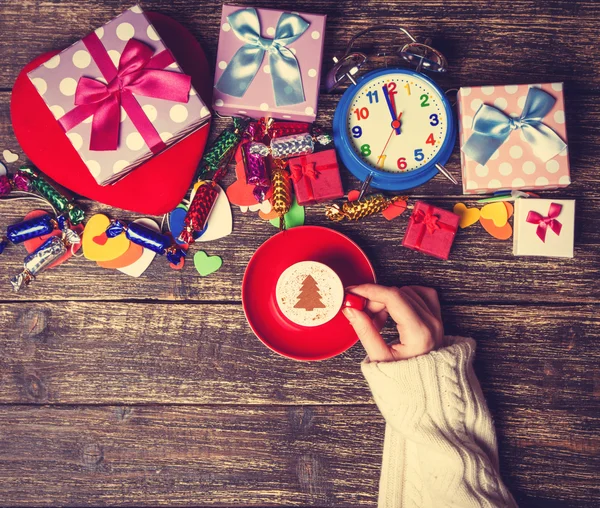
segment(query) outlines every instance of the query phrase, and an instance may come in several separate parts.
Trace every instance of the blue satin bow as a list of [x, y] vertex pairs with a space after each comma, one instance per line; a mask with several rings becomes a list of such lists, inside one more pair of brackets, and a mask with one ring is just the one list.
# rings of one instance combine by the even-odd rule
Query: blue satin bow
[[261, 66], [265, 53], [269, 53], [269, 63], [275, 98], [276, 106], [286, 106], [304, 102], [305, 98], [298, 63], [293, 53], [287, 46], [295, 41], [306, 31], [310, 24], [296, 14], [284, 13], [280, 16], [276, 30], [275, 37], [271, 39], [261, 37], [261, 29], [257, 11], [253, 8], [247, 8], [236, 11], [227, 17], [229, 23], [236, 36], [246, 43], [236, 52], [215, 86], [220, 91], [231, 96], [240, 97], [244, 95]]
[[473, 133], [462, 148], [463, 152], [481, 165], [485, 165], [494, 152], [504, 143], [513, 130], [521, 129], [523, 136], [528, 143], [532, 145], [535, 155], [545, 162], [553, 158], [567, 146], [556, 132], [541, 121], [552, 109], [556, 101], [552, 95], [536, 87], [530, 87], [521, 115], [517, 118], [510, 117], [495, 107], [483, 104], [476, 113], [473, 120]]

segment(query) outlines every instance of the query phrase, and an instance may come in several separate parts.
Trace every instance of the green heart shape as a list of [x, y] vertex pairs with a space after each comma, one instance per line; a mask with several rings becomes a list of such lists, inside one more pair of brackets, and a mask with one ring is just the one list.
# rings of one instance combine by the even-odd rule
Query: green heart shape
[[[298, 204], [295, 197], [293, 203], [288, 213], [284, 217], [286, 229], [289, 229], [298, 226], [303, 226], [305, 219], [305, 212], [304, 207]], [[269, 220], [271, 224], [279, 229], [279, 218]]]
[[222, 259], [218, 256], [209, 256], [203, 251], [198, 251], [194, 256], [194, 265], [196, 269], [201, 276], [206, 276], [217, 271], [221, 268], [222, 264]]

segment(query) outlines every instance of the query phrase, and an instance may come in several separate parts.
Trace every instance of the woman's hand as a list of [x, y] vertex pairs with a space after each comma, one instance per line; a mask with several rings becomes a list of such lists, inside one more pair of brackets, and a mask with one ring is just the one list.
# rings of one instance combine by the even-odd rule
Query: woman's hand
[[[379, 361], [383, 362], [407, 359], [426, 354], [442, 346], [444, 336], [440, 305], [437, 293], [434, 289], [417, 286], [408, 286], [400, 288], [382, 286], [374, 284], [366, 284], [348, 288], [349, 292], [359, 295], [367, 299], [366, 312], [351, 308], [345, 308], [343, 312], [355, 330], [371, 361]], [[399, 334], [400, 343], [389, 345], [385, 342], [379, 332], [387, 320], [389, 315], [394, 320]]]

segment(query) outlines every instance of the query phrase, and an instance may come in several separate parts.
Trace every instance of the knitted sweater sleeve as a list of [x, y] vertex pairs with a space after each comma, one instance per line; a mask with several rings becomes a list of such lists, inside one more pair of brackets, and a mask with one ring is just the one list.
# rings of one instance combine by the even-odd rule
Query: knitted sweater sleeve
[[502, 481], [499, 472], [497, 445], [493, 422], [472, 366], [475, 350], [475, 342], [469, 338], [447, 337], [450, 346], [412, 359], [393, 362], [369, 362], [368, 358], [362, 363], [362, 370], [373, 393], [373, 397], [385, 419], [386, 425], [379, 496], [379, 508], [436, 507], [515, 507], [516, 503]]

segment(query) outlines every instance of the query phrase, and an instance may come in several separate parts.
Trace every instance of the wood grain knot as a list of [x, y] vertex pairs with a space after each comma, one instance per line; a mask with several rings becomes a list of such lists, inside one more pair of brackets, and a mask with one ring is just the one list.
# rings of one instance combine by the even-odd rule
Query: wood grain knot
[[89, 443], [83, 445], [82, 450], [82, 462], [85, 467], [89, 469], [95, 469], [103, 462], [104, 458], [103, 447], [95, 443]]
[[118, 421], [125, 421], [129, 419], [133, 413], [133, 408], [128, 407], [124, 406], [120, 406], [115, 409], [115, 414]]
[[296, 471], [299, 483], [302, 491], [320, 497], [326, 497], [327, 493], [326, 485], [324, 483], [324, 476], [322, 473], [322, 466], [320, 458], [314, 454], [302, 454], [298, 460], [296, 467]]
[[27, 374], [24, 379], [24, 384], [25, 390], [28, 396], [32, 399], [37, 402], [41, 401], [45, 401], [47, 397], [47, 390], [45, 385], [42, 380], [33, 374]]
[[52, 313], [46, 309], [28, 309], [19, 316], [19, 329], [23, 338], [30, 339], [43, 340], [45, 336], [44, 332], [47, 328], [48, 323]]
[[309, 434], [313, 426], [314, 412], [312, 408], [305, 406], [302, 407], [291, 407], [287, 410], [289, 422], [290, 422], [292, 430], [292, 436]]

